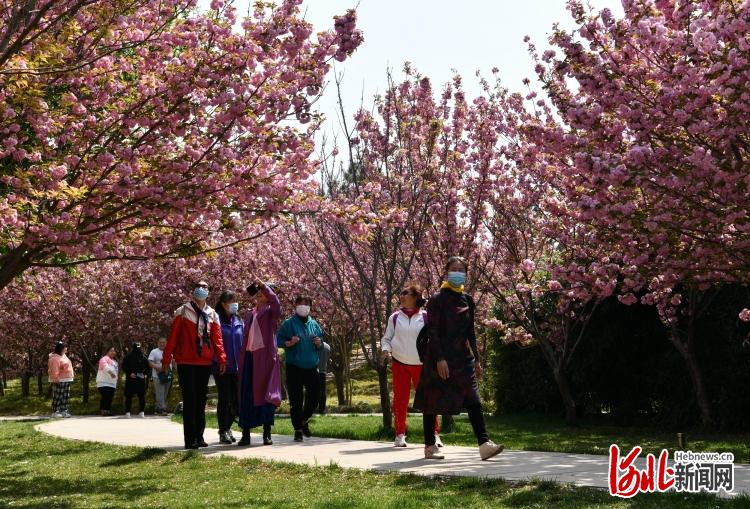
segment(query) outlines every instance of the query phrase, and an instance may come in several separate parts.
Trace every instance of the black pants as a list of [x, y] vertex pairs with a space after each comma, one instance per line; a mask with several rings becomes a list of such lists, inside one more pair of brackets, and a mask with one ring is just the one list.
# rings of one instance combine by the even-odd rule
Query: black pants
[[125, 389], [125, 409], [127, 413], [131, 412], [133, 396], [137, 396], [139, 403], [139, 412], [145, 412], [145, 398], [146, 386], [145, 379], [141, 378], [137, 378], [133, 379], [128, 377], [126, 380]]
[[187, 365], [178, 365], [178, 374], [183, 403], [183, 422], [184, 442], [186, 447], [203, 440], [203, 434], [205, 427], [205, 411], [208, 382], [211, 372], [211, 366]]
[[318, 414], [325, 414], [326, 410], [326, 402], [327, 398], [326, 389], [326, 373], [319, 373], [319, 393]]
[[319, 379], [317, 367], [306, 369], [294, 365], [286, 364], [287, 388], [289, 397], [291, 418], [294, 430], [300, 430], [302, 426], [314, 413], [318, 405], [319, 393]]
[[113, 399], [115, 392], [115, 388], [111, 387], [99, 387], [98, 390], [101, 396], [100, 403], [100, 410], [110, 411]]
[[[489, 441], [489, 437], [486, 428], [481, 405], [478, 403], [467, 407], [469, 418], [475, 435], [479, 446]], [[424, 444], [427, 446], [435, 444], [435, 423], [436, 415], [423, 414]]]
[[224, 373], [226, 374], [215, 376], [218, 393], [217, 418], [218, 418], [219, 434], [230, 430], [234, 420], [238, 413], [237, 374]]

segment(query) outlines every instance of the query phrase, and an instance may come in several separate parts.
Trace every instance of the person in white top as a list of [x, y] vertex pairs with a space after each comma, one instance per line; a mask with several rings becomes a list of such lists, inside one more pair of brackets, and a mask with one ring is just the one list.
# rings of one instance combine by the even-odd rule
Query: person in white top
[[149, 366], [152, 368], [152, 377], [155, 399], [155, 415], [166, 415], [167, 411], [166, 402], [172, 382], [172, 372], [174, 363], [168, 368], [164, 368], [162, 363], [163, 357], [163, 353], [167, 343], [167, 338], [160, 338], [158, 342], [158, 347], [153, 349], [149, 354], [148, 359]]
[[[392, 406], [394, 417], [395, 436], [394, 446], [399, 447], [406, 447], [407, 415], [411, 388], [416, 388], [419, 382], [422, 370], [422, 364], [419, 357], [416, 344], [418, 335], [425, 324], [426, 312], [421, 309], [426, 302], [423, 296], [424, 290], [420, 285], [414, 284], [405, 285], [399, 297], [401, 308], [389, 317], [385, 333], [381, 341], [381, 362], [393, 361], [391, 365], [393, 391]], [[442, 446], [439, 436], [439, 429], [436, 417], [435, 422], [435, 431], [436, 445]]]
[[98, 369], [96, 379], [96, 386], [101, 396], [100, 403], [100, 413], [105, 416], [111, 414], [111, 406], [114, 394], [117, 386], [119, 367], [116, 358], [116, 351], [114, 345], [107, 350], [105, 355], [98, 361]]

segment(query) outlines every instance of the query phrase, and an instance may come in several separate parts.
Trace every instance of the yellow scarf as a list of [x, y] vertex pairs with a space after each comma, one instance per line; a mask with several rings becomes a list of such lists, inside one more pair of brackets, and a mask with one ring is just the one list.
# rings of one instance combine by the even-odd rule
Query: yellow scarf
[[450, 284], [448, 281], [444, 281], [441, 286], [440, 288], [443, 289], [447, 288], [448, 289], [452, 291], [460, 294], [464, 292], [464, 285], [459, 286], [461, 287], [456, 287]]

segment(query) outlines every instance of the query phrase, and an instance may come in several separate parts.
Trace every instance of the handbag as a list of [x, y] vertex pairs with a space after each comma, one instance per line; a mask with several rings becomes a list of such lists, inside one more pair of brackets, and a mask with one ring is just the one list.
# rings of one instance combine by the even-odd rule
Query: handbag
[[265, 401], [277, 407], [280, 406], [282, 400], [281, 393], [281, 386], [280, 365], [278, 361], [275, 363], [270, 375], [269, 383], [268, 383], [265, 397]]
[[173, 375], [171, 370], [170, 370], [166, 372], [158, 372], [157, 376], [160, 383], [165, 384], [171, 382], [173, 378]]

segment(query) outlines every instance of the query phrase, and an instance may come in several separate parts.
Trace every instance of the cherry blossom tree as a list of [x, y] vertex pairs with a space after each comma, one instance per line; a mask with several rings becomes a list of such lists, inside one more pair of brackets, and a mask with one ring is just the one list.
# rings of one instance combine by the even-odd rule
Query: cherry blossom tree
[[[568, 5], [578, 27], [571, 34], [558, 28], [550, 39], [553, 48], [539, 56], [532, 44], [531, 53], [537, 60], [537, 73], [548, 99], [538, 99], [535, 118], [525, 126], [527, 160], [546, 173], [572, 206], [560, 211], [580, 228], [590, 228], [592, 243], [606, 246], [621, 275], [617, 290], [623, 303], [642, 302], [655, 305], [671, 331], [670, 340], [684, 359], [704, 425], [711, 425], [712, 411], [704, 379], [695, 351], [695, 323], [722, 282], [747, 282], [750, 223], [748, 215], [748, 147], [750, 47], [746, 36], [750, 27], [750, 4], [738, 2], [648, 0], [623, 2], [625, 16], [617, 20], [608, 9], [593, 13], [575, 0]], [[580, 274], [592, 274], [594, 267], [584, 267]]]
[[[284, 0], [279, 6], [258, 2], [252, 15], [241, 22], [241, 32], [232, 31], [237, 17], [231, 4], [215, 1], [207, 14], [197, 11], [193, 0], [61, 3], [59, 7], [40, 3], [40, 19], [7, 24], [0, 42], [7, 40], [7, 60], [0, 67], [0, 205], [0, 289], [29, 267], [61, 266], [105, 259], [143, 259], [155, 256], [180, 257], [254, 238], [256, 231], [246, 232], [244, 226], [284, 212], [297, 212], [312, 205], [310, 179], [316, 168], [312, 137], [320, 122], [311, 112], [311, 103], [319, 93], [332, 59], [345, 60], [362, 41], [353, 10], [335, 19], [335, 29], [313, 35], [313, 27], [299, 15], [299, 0]], [[6, 5], [5, 16], [16, 11]]]

